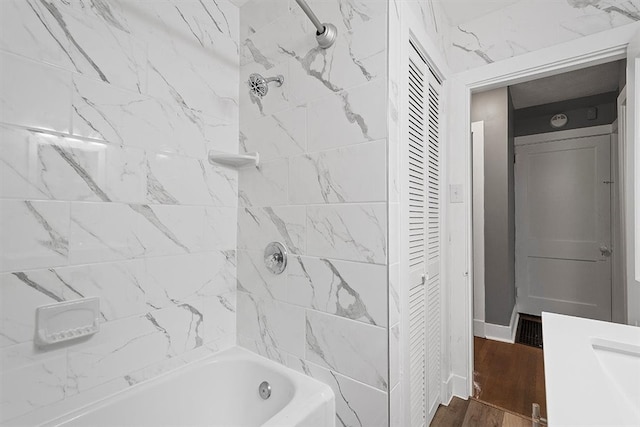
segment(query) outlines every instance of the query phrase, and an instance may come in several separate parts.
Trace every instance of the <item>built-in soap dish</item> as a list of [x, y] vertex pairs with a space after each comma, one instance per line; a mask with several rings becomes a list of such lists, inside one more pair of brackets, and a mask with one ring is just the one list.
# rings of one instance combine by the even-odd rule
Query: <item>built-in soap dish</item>
[[260, 158], [259, 153], [255, 152], [254, 153], [240, 154], [224, 153], [210, 150], [208, 154], [208, 159], [211, 164], [217, 164], [234, 168], [241, 168], [249, 166], [260, 167]]
[[99, 332], [100, 326], [100, 306], [98, 297], [93, 297], [41, 306], [36, 309], [36, 332], [35, 341], [38, 346], [46, 346], [85, 337]]

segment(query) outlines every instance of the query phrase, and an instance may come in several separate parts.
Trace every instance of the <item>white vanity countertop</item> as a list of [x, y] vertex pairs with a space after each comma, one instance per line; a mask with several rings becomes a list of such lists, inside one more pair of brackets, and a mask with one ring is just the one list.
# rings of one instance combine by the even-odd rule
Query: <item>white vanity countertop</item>
[[640, 426], [640, 328], [636, 327], [543, 312], [544, 359], [547, 409], [549, 427], [580, 426]]

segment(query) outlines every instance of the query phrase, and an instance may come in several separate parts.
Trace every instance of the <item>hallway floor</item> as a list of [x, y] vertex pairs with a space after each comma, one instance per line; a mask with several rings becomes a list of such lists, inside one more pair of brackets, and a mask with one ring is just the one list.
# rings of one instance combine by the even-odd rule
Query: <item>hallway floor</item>
[[531, 417], [532, 403], [539, 403], [542, 417], [546, 417], [546, 400], [544, 374], [543, 353], [542, 349], [532, 347], [520, 344], [511, 344], [475, 337], [474, 342], [474, 397], [478, 400], [513, 413], [520, 414], [526, 417]]
[[476, 400], [472, 398], [468, 400], [464, 400], [454, 397], [448, 406], [440, 406], [435, 415], [430, 427], [531, 427], [531, 419], [523, 417], [502, 410]]

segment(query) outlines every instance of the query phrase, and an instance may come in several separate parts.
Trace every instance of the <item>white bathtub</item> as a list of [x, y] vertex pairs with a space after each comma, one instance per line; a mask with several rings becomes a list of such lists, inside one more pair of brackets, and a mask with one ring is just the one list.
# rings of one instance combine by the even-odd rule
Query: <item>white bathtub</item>
[[[134, 386], [127, 390], [59, 418], [43, 425], [50, 426], [197, 426], [244, 427], [256, 426], [273, 427], [335, 427], [335, 398], [332, 390], [325, 384], [240, 348], [235, 347], [150, 381]], [[270, 398], [262, 400], [257, 389], [262, 381], [269, 382], [272, 390]]]

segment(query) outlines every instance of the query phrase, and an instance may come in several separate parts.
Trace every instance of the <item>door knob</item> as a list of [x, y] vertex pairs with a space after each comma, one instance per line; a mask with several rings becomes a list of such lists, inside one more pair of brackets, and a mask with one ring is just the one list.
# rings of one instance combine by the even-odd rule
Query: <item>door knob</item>
[[604, 245], [601, 245], [599, 249], [602, 255], [603, 256], [608, 257], [610, 256], [612, 251], [611, 250], [608, 246]]

